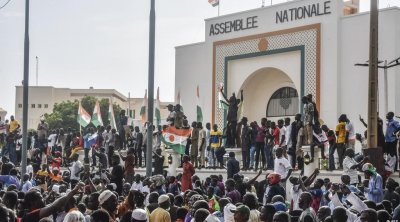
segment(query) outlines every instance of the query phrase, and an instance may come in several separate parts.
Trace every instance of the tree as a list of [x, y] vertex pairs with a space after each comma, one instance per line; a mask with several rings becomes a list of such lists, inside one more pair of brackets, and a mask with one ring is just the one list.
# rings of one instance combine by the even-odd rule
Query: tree
[[[45, 114], [45, 117], [50, 129], [55, 129], [62, 128], [66, 129], [69, 128], [79, 130], [79, 125], [77, 121], [77, 112], [79, 104], [78, 100], [72, 101], [74, 102], [68, 100], [54, 105], [53, 112], [50, 114]], [[94, 107], [96, 102], [96, 97], [87, 96], [81, 99], [81, 103], [84, 109], [91, 115], [92, 115]], [[102, 119], [105, 126], [109, 124], [108, 116], [109, 100], [104, 98], [99, 100], [101, 112]], [[114, 114], [117, 117], [121, 110], [120, 106], [116, 104], [113, 104]], [[91, 122], [86, 128], [91, 127], [95, 127]]]

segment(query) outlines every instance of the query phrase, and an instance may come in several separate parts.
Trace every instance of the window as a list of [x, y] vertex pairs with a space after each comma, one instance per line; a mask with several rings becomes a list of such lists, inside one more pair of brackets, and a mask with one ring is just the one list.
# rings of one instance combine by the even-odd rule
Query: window
[[267, 117], [292, 116], [293, 116], [299, 112], [299, 100], [297, 91], [293, 88], [289, 87], [283, 87], [274, 92], [274, 93], [271, 97], [268, 103], [266, 114]]
[[35, 108], [35, 104], [31, 104], [31, 108]]
[[48, 104], [44, 104], [44, 108], [48, 108]]
[[18, 104], [18, 108], [22, 108], [22, 104]]
[[38, 104], [37, 106], [38, 108], [42, 108], [42, 104]]

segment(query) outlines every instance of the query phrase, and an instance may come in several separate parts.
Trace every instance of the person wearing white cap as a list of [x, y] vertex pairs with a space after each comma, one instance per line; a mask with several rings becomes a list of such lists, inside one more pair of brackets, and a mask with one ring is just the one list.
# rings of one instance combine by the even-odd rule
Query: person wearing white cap
[[159, 207], [154, 210], [150, 215], [150, 222], [171, 222], [171, 218], [169, 212], [168, 213], [170, 206], [170, 200], [168, 195], [160, 195], [158, 199], [158, 203]]
[[118, 202], [117, 197], [114, 193], [109, 190], [105, 190], [99, 195], [99, 199], [98, 197], [100, 207], [108, 212], [111, 218], [111, 219], [115, 221], [117, 210]]
[[148, 218], [147, 212], [145, 210], [138, 208], [139, 209], [135, 209], [132, 211], [131, 222], [147, 222]]
[[368, 193], [368, 200], [370, 200], [376, 203], [382, 202], [383, 198], [383, 182], [382, 178], [377, 172], [375, 167], [370, 163], [365, 163], [362, 167], [362, 172], [363, 170], [366, 179], [369, 179], [369, 183], [368, 188], [365, 188], [365, 192]]
[[85, 218], [83, 214], [79, 211], [72, 211], [68, 213], [64, 218], [63, 222], [84, 222], [85, 220]]

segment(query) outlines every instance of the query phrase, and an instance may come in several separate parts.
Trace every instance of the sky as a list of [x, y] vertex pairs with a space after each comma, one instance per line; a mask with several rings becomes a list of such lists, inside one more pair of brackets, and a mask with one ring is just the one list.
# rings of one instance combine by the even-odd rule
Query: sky
[[[115, 89], [127, 96], [129, 91], [132, 97], [143, 97], [147, 86], [148, 64], [148, 37], [150, 0], [144, 0], [30, 0], [30, 70], [29, 85], [36, 85], [36, 56], [39, 56], [39, 72], [38, 85], [71, 88], [100, 88]], [[189, 44], [204, 41], [205, 24], [204, 19], [217, 16], [218, 11], [217, 7], [212, 7], [207, 0], [156, 0], [155, 87], [160, 86], [160, 101], [174, 101], [175, 46]], [[25, 4], [23, 0], [11, 0], [0, 12], [0, 107], [8, 111], [7, 116], [13, 115], [15, 107], [15, 85], [21, 85], [23, 77], [24, 17]], [[260, 7], [263, 0], [220, 0], [220, 14], [224, 15]], [[400, 0], [380, 0], [380, 8], [396, 5], [400, 7]], [[369, 11], [369, 0], [361, 0], [360, 11]], [[287, 0], [273, 0], [274, 5]], [[8, 0], [0, 0], [0, 6], [4, 5]], [[271, 0], [265, 0], [266, 4], [270, 4]]]

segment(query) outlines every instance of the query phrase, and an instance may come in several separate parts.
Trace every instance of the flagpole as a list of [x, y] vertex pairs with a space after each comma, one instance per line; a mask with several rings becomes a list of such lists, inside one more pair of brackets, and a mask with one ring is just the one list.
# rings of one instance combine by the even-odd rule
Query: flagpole
[[218, 3], [218, 18], [220, 15], [220, 0]]
[[26, 0], [25, 7], [25, 28], [24, 51], [24, 67], [23, 71], [24, 75], [23, 86], [23, 114], [22, 137], [21, 168], [21, 175], [24, 175], [26, 173], [27, 157], [27, 148], [28, 142], [27, 144], [28, 135], [27, 131], [28, 119], [28, 98], [29, 92], [28, 94], [29, 86], [29, 44], [30, 46], [29, 39], [29, 0]]
[[148, 177], [152, 175], [152, 152], [153, 144], [152, 146], [153, 132], [153, 117], [154, 109], [153, 111], [154, 103], [154, 68], [155, 46], [155, 0], [151, 0], [150, 16], [149, 33], [149, 55], [148, 78], [148, 100], [147, 131], [146, 164], [146, 176]]

